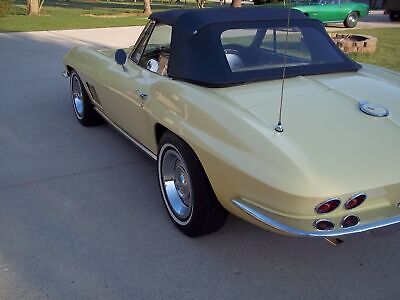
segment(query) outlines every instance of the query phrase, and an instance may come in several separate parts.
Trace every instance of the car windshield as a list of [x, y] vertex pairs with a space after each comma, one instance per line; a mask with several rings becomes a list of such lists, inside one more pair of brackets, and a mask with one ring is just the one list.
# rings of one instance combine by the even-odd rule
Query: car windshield
[[232, 72], [243, 72], [282, 68], [286, 62], [287, 68], [303, 68], [311, 66], [321, 66], [345, 63], [345, 59], [341, 53], [329, 43], [322, 32], [313, 27], [307, 26], [291, 26], [290, 28], [284, 27], [254, 28], [240, 28], [230, 29], [223, 31], [220, 37], [227, 61]]

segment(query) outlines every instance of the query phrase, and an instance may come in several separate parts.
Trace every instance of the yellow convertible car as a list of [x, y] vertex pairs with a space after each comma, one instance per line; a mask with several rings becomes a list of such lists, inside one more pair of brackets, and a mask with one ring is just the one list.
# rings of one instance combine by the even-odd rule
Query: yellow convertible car
[[339, 237], [400, 223], [400, 74], [383, 68], [354, 62], [342, 53], [330, 39], [321, 22], [307, 18], [299, 11], [280, 8], [222, 8], [198, 10], [173, 10], [152, 15], [135, 45], [128, 49], [107, 49], [97, 50], [79, 47], [73, 49], [64, 57], [65, 76], [69, 76], [74, 113], [79, 122], [86, 126], [95, 125], [104, 119], [158, 162], [158, 177], [162, 198], [172, 222], [185, 234], [193, 237], [217, 231], [223, 224], [228, 212], [263, 228], [294, 236], [323, 237]]

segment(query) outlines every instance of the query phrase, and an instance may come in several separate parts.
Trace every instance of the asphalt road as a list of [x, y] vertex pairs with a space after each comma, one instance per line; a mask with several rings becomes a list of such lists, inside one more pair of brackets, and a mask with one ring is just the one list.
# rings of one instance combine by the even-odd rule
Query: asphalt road
[[400, 235], [397, 228], [377, 234], [365, 234], [345, 239], [345, 243], [335, 248], [322, 240], [291, 238], [263, 231], [230, 215], [222, 231], [197, 239], [190, 239], [178, 232], [168, 219], [160, 197], [156, 177], [156, 164], [111, 128], [105, 125], [93, 128], [84, 128], [75, 120], [69, 98], [68, 81], [60, 76], [62, 56], [74, 45], [117, 46], [128, 46], [138, 34], [137, 28], [117, 28], [101, 30], [0, 34], [0, 299], [283, 299], [399, 299]]

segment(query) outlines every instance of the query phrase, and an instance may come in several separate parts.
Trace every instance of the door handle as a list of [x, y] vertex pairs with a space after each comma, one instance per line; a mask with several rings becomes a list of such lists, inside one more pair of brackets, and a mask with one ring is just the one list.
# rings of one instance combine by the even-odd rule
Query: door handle
[[136, 92], [139, 97], [143, 100], [146, 100], [147, 98], [147, 94], [138, 89], [137, 88]]

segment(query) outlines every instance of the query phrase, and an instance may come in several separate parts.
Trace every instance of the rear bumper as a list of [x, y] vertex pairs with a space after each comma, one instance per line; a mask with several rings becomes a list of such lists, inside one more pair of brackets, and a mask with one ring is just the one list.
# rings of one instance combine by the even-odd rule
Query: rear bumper
[[360, 233], [396, 224], [400, 223], [400, 215], [393, 216], [364, 224], [360, 224], [349, 228], [343, 228], [326, 231], [317, 231], [319, 230], [310, 231], [296, 228], [283, 223], [276, 220], [270, 216], [272, 214], [265, 210], [256, 206], [245, 200], [241, 199], [232, 199], [233, 204], [248, 215], [270, 228], [281, 233], [293, 236], [306, 237], [320, 237], [322, 238], [337, 237]]

